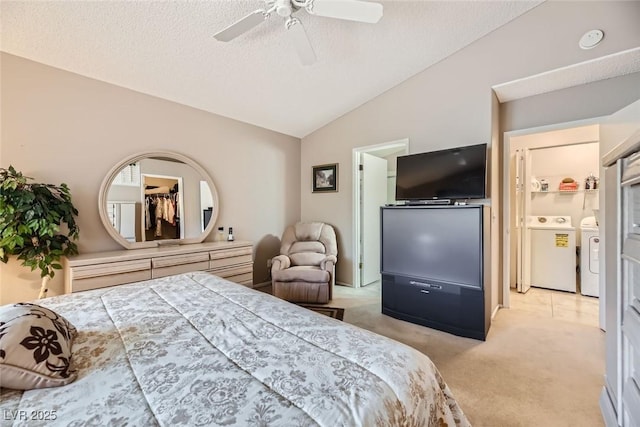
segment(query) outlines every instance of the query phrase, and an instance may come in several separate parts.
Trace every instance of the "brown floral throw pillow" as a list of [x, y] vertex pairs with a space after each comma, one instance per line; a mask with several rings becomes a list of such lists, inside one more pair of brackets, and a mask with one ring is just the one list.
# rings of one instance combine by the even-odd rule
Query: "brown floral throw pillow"
[[76, 373], [70, 370], [71, 348], [73, 339], [76, 334], [76, 328], [67, 320], [53, 311], [35, 304], [25, 303], [0, 306], [0, 387], [22, 390], [60, 386], [72, 382], [76, 377]]

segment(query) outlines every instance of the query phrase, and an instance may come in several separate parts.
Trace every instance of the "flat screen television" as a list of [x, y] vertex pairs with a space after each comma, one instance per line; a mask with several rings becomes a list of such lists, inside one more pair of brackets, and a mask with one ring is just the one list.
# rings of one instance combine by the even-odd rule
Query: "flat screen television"
[[396, 201], [416, 201], [440, 199], [481, 199], [486, 198], [486, 169], [487, 143], [401, 156], [397, 157], [396, 188]]
[[386, 274], [407, 276], [445, 283], [450, 283], [482, 288], [483, 284], [483, 210], [479, 208], [465, 207], [450, 207], [433, 206], [429, 207], [386, 207], [381, 209], [381, 273]]

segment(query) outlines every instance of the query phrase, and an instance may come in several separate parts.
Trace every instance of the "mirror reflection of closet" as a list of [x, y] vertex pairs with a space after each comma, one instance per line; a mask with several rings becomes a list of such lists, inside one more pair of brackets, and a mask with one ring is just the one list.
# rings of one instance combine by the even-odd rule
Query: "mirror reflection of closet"
[[141, 174], [143, 191], [142, 200], [144, 200], [143, 211], [138, 217], [140, 226], [136, 226], [142, 236], [142, 241], [147, 241], [171, 239], [180, 239], [184, 237], [184, 223], [181, 219], [181, 214], [184, 210], [182, 197], [183, 193], [183, 177], [146, 174]]
[[[109, 235], [126, 249], [157, 247], [161, 244], [188, 244], [202, 242], [213, 229], [219, 212], [219, 201], [214, 182], [206, 170], [191, 159], [178, 153], [163, 151], [141, 153], [128, 157], [111, 168], [101, 185], [98, 199], [100, 219]], [[157, 236], [156, 204], [151, 203], [157, 199], [171, 199], [173, 217], [161, 218], [160, 231]], [[149, 203], [149, 217], [147, 220], [147, 199]]]

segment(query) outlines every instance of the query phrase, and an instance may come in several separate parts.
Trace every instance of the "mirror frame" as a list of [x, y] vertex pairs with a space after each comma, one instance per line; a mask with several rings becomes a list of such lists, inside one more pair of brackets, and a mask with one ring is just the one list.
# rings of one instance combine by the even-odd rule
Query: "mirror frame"
[[[218, 193], [212, 178], [202, 167], [190, 158], [178, 153], [169, 151], [145, 151], [126, 158], [111, 168], [102, 182], [100, 187], [98, 201], [98, 209], [100, 218], [104, 227], [110, 236], [119, 244], [127, 249], [135, 249], [157, 247], [165, 245], [186, 244], [200, 243], [206, 239], [214, 228], [219, 214], [219, 202]], [[162, 157], [180, 161], [194, 168], [208, 184], [210, 189], [214, 207], [214, 210], [207, 226], [200, 236], [194, 238], [168, 239], [140, 242], [131, 242], [126, 240], [112, 225], [107, 215], [107, 196], [112, 182], [122, 169], [126, 165], [137, 162], [146, 158], [151, 158], [153, 157]]]

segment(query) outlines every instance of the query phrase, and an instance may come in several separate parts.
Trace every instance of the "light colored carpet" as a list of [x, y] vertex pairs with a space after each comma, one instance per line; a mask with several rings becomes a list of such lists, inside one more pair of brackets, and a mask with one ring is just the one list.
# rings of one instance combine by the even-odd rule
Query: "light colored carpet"
[[603, 386], [605, 344], [603, 332], [595, 327], [537, 315], [523, 310], [513, 309], [501, 309], [494, 319], [486, 342], [460, 337], [395, 319], [381, 314], [380, 288], [377, 284], [357, 289], [337, 285], [331, 305], [345, 308], [344, 321], [405, 343], [428, 355], [439, 369], [473, 426], [478, 427], [514, 427], [518, 426], [545, 427], [599, 427], [604, 425], [598, 404], [599, 394]]

